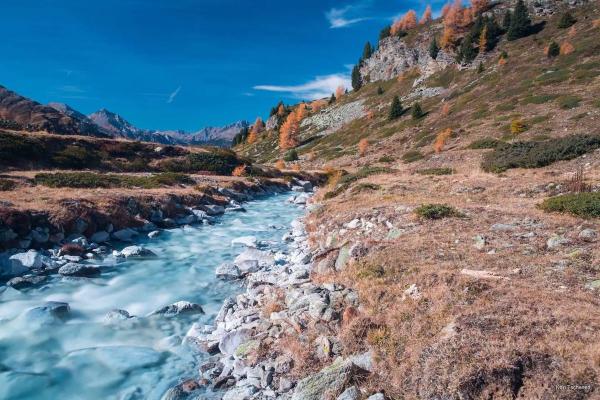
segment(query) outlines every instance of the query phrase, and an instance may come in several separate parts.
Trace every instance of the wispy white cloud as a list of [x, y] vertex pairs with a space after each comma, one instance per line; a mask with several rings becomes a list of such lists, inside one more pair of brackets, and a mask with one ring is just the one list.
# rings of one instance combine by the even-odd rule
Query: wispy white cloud
[[85, 90], [75, 85], [63, 85], [58, 88], [60, 91], [68, 93], [85, 93]]
[[260, 85], [254, 86], [254, 90], [258, 90], [288, 93], [297, 98], [300, 99], [312, 100], [330, 96], [340, 85], [348, 89], [351, 85], [350, 77], [346, 74], [337, 73], [323, 76], [318, 76], [314, 79], [303, 84], [289, 86], [267, 85]]
[[332, 29], [347, 27], [357, 23], [368, 19], [367, 17], [351, 16], [357, 9], [363, 7], [352, 5], [341, 8], [333, 8], [326, 12], [325, 15]]
[[181, 89], [181, 86], [179, 86], [168, 96], [167, 103], [170, 104], [171, 104], [179, 93]]

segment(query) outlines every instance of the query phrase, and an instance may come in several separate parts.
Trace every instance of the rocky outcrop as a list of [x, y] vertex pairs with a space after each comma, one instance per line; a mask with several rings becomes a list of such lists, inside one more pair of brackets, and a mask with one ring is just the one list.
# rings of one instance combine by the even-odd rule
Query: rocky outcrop
[[302, 127], [311, 127], [321, 134], [326, 135], [335, 132], [347, 124], [364, 116], [366, 112], [364, 105], [364, 100], [360, 100], [338, 106], [336, 106], [327, 108], [316, 114], [304, 119], [301, 124]]
[[414, 41], [414, 45], [407, 44], [405, 40], [394, 36], [383, 39], [379, 44], [378, 48], [370, 58], [364, 61], [360, 71], [364, 81], [369, 82], [392, 79], [413, 68], [418, 68], [423, 76], [428, 76], [451, 65], [456, 63], [452, 55], [444, 51], [440, 51], [436, 59], [432, 58], [429, 53], [430, 38], [426, 35], [422, 34]]

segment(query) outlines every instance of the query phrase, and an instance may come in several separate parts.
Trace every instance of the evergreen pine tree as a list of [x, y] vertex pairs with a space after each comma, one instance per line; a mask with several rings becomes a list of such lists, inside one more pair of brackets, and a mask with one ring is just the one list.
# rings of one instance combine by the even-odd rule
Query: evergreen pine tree
[[494, 49], [498, 43], [500, 39], [502, 32], [501, 28], [493, 17], [491, 17], [486, 20], [485, 26], [487, 29], [487, 42], [486, 51], [490, 51]]
[[527, 8], [522, 0], [518, 0], [513, 14], [511, 18], [511, 22], [508, 30], [507, 37], [508, 40], [511, 41], [527, 36], [531, 30], [531, 20]]
[[398, 118], [403, 115], [403, 110], [402, 105], [398, 96], [394, 96], [391, 106], [390, 110], [389, 117], [390, 120], [394, 120]]
[[429, 47], [429, 52], [430, 56], [434, 59], [437, 59], [438, 54], [440, 49], [436, 38], [434, 37]]
[[549, 46], [547, 51], [547, 55], [549, 58], [553, 58], [559, 56], [560, 54], [560, 45], [554, 41], [552, 41]]
[[380, 31], [379, 38], [380, 41], [390, 36], [391, 34], [391, 26], [389, 25], [385, 27]]
[[362, 60], [366, 60], [370, 58], [373, 53], [373, 48], [370, 42], [367, 42], [364, 47], [363, 51]]
[[336, 98], [335, 94], [332, 93], [332, 94], [329, 100], [329, 105], [330, 105], [336, 102]]
[[459, 51], [457, 55], [457, 61], [469, 63], [473, 61], [477, 55], [477, 50], [473, 46], [473, 39], [471, 34], [467, 34], [463, 40], [460, 47]]
[[352, 71], [351, 78], [352, 88], [356, 91], [360, 90], [363, 84], [359, 66], [355, 65]]
[[509, 30], [512, 18], [512, 14], [510, 10], [507, 10], [504, 16], [502, 24], [502, 27], [506, 33]]
[[480, 62], [477, 70], [478, 74], [480, 74], [484, 72], [485, 70], [484, 66], [482, 62]]
[[565, 29], [570, 27], [576, 23], [577, 21], [569, 11], [566, 11], [561, 17], [558, 24], [558, 28], [563, 29]]
[[419, 102], [415, 102], [412, 107], [411, 115], [413, 120], [417, 120], [423, 117], [424, 115], [424, 113], [421, 106]]
[[382, 95], [384, 92], [383, 88], [380, 86], [378, 86], [377, 90], [377, 94], [380, 95]]

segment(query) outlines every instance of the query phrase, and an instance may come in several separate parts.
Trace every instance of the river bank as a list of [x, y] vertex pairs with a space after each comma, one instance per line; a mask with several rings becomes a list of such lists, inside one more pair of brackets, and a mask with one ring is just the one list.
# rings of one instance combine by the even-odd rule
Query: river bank
[[[74, 396], [82, 390], [86, 398], [113, 398], [124, 399], [171, 398], [166, 389], [182, 381], [202, 399], [209, 395], [210, 389], [193, 382], [199, 363], [206, 355], [183, 341], [186, 332], [193, 321], [211, 322], [226, 297], [239, 291], [239, 284], [222, 282], [215, 278], [214, 267], [234, 257], [241, 250], [231, 241], [239, 235], [255, 235], [259, 246], [276, 251], [285, 251], [280, 244], [281, 230], [302, 210], [286, 202], [287, 194], [274, 194], [244, 204], [245, 212], [229, 210], [222, 216], [210, 219], [209, 225], [193, 224], [160, 231], [160, 235], [149, 238], [138, 234], [132, 246], [110, 242], [116, 252], [100, 260], [80, 260], [81, 265], [98, 267], [100, 274], [93, 277], [70, 277], [60, 274], [47, 274], [44, 282], [28, 288], [3, 287], [0, 296], [0, 322], [3, 326], [0, 341], [0, 349], [3, 355], [0, 379], [3, 383], [0, 398], [45, 399]], [[131, 246], [146, 250], [143, 254], [131, 254]], [[40, 257], [52, 257], [40, 250]], [[300, 192], [298, 203], [306, 196]]]

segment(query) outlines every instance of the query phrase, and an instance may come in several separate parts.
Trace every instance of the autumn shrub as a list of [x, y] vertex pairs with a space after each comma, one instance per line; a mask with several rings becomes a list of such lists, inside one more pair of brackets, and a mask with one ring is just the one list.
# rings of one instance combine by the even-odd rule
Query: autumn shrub
[[447, 140], [451, 137], [452, 133], [452, 129], [448, 128], [439, 133], [436, 137], [436, 139], [434, 143], [434, 150], [436, 153], [440, 153], [443, 149]]
[[437, 176], [446, 175], [450, 175], [454, 173], [454, 170], [451, 168], [445, 167], [442, 167], [438, 168], [431, 168], [419, 170], [416, 172], [421, 175], [432, 175]]
[[358, 144], [358, 150], [360, 157], [364, 157], [365, 156], [369, 146], [369, 143], [367, 139], [364, 138], [360, 140]]
[[562, 43], [560, 47], [560, 55], [568, 55], [574, 52], [575, 51], [575, 47], [569, 42], [566, 41]]
[[557, 101], [560, 108], [565, 109], [572, 109], [580, 106], [581, 98], [577, 96], [571, 95], [566, 95], [564, 96], [559, 97]]
[[487, 172], [493, 172], [497, 173], [505, 171], [512, 168], [537, 168], [546, 166], [558, 161], [572, 159], [594, 150], [600, 148], [600, 135], [573, 135], [568, 137], [552, 139], [540, 142], [519, 142], [501, 145], [491, 152], [486, 154], [482, 162], [482, 169]]
[[453, 207], [448, 205], [442, 204], [424, 204], [415, 209], [415, 213], [420, 217], [426, 219], [434, 220], [439, 219], [450, 217], [459, 217], [463, 215]]
[[410, 163], [415, 162], [424, 158], [423, 154], [417, 150], [410, 150], [402, 155], [402, 160], [406, 163]]
[[232, 176], [237, 177], [241, 177], [246, 175], [248, 166], [244, 164], [236, 167], [232, 172]]
[[492, 138], [483, 138], [474, 141], [467, 146], [468, 149], [494, 149], [500, 145], [502, 144], [502, 142], [496, 139]]
[[544, 200], [539, 206], [543, 210], [550, 212], [568, 213], [583, 218], [600, 218], [600, 193], [596, 192], [585, 192], [581, 193], [574, 193], [561, 195]]
[[284, 161], [289, 162], [297, 161], [299, 159], [297, 151], [295, 149], [291, 149], [284, 154], [283, 159]]
[[0, 178], [0, 192], [3, 191], [10, 191], [14, 189], [17, 186], [15, 181], [8, 179]]
[[282, 170], [286, 168], [286, 165], [283, 159], [279, 159], [275, 164], [275, 167], [280, 170]]
[[519, 119], [516, 119], [511, 121], [510, 127], [510, 131], [513, 135], [517, 135], [526, 131], [527, 127], [523, 121]]

